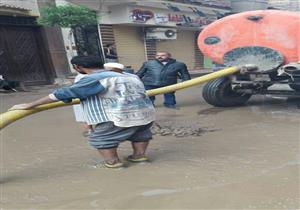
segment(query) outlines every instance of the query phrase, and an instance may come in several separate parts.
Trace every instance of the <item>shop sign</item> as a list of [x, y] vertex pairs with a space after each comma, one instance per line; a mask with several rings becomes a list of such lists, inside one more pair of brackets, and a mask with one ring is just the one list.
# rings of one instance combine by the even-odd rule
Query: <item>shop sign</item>
[[168, 19], [170, 22], [174, 22], [177, 24], [175, 25], [182, 26], [199, 27], [205, 25], [207, 25], [211, 23], [216, 20], [216, 18], [202, 17], [192, 17], [187, 15], [173, 14], [168, 14]]
[[156, 14], [158, 13], [154, 14], [154, 18], [156, 23], [159, 24], [163, 24], [168, 22], [169, 20], [168, 15], [164, 14]]
[[134, 9], [133, 11], [132, 9], [131, 16], [133, 21], [136, 22], [144, 23], [148, 21], [150, 19], [154, 17], [154, 15], [152, 11], [148, 10]]
[[[231, 8], [231, 1], [229, 0], [203, 0], [199, 1], [195, 0], [184, 0], [185, 3], [200, 6], [205, 6], [217, 8]], [[180, 6], [170, 3], [161, 3], [164, 5], [169, 9], [172, 11], [177, 12], [183, 11], [182, 8], [184, 7]], [[250, 1], [252, 0], [248, 0]], [[280, 0], [282, 1], [284, 0]]]
[[171, 22], [181, 23], [185, 21], [184, 20], [183, 15], [175, 14], [168, 14], [168, 20]]

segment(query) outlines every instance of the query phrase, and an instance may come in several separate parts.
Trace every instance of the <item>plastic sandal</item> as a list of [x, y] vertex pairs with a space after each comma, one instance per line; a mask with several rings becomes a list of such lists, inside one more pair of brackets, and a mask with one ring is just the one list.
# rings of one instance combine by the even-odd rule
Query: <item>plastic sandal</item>
[[105, 163], [104, 162], [104, 166], [107, 168], [114, 169], [116, 169], [124, 167], [124, 163], [120, 162], [118, 162], [113, 164]]
[[91, 135], [92, 131], [90, 130], [86, 131], [83, 131], [82, 134], [84, 137], [89, 137]]
[[136, 163], [145, 162], [149, 161], [149, 158], [146, 156], [145, 155], [137, 157], [134, 157], [131, 155], [127, 157], [127, 159], [128, 161]]

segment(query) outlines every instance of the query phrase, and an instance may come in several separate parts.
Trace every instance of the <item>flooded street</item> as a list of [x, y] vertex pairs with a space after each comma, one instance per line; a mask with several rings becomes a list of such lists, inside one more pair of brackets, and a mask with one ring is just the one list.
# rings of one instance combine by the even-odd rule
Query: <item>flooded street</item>
[[[151, 163], [141, 164], [128, 164], [128, 168], [116, 170], [95, 167], [102, 160], [95, 150], [89, 146], [87, 141], [81, 134], [81, 129], [75, 121], [71, 107], [60, 108], [39, 113], [13, 123], [1, 132], [1, 204], [0, 209], [300, 209], [299, 175], [300, 153], [300, 110], [296, 101], [262, 96], [256, 96], [250, 99], [246, 106], [231, 108], [218, 108], [210, 106], [201, 98], [201, 86], [177, 92], [177, 100], [180, 110], [165, 109], [162, 105], [162, 97], [158, 95], [157, 106], [157, 120], [153, 130], [156, 134], [149, 147], [148, 154], [151, 159]], [[0, 94], [1, 113], [15, 103], [29, 102], [51, 92], [44, 87], [27, 93]], [[126, 142], [120, 146], [120, 157], [127, 157], [131, 152], [130, 144]]]

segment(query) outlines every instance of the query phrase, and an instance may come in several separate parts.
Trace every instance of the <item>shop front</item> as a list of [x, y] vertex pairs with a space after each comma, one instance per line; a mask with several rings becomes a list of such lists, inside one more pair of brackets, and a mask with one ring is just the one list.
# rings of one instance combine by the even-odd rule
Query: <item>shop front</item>
[[118, 61], [137, 70], [141, 67], [142, 63], [149, 59], [153, 59], [156, 51], [167, 51], [171, 53], [174, 58], [187, 64], [189, 70], [204, 69], [205, 59], [199, 50], [196, 44], [196, 40], [199, 33], [203, 27], [216, 20], [221, 13], [227, 13], [229, 10], [219, 9], [185, 4], [158, 2], [154, 3], [148, 2], [137, 2], [133, 4], [114, 5], [108, 8], [109, 13], [101, 18], [100, 24], [101, 40], [104, 47], [108, 44], [115, 43]]

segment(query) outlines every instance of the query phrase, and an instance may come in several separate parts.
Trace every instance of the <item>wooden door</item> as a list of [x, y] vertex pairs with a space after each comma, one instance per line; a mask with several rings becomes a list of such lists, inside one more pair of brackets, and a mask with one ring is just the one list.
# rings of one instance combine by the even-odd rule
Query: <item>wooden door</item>
[[38, 27], [7, 26], [0, 26], [0, 73], [6, 78], [12, 80], [16, 80], [25, 82], [27, 84], [45, 84], [49, 83], [50, 78], [47, 74], [47, 66], [44, 65], [44, 59], [43, 55], [45, 54], [44, 47], [40, 41], [40, 31]]

